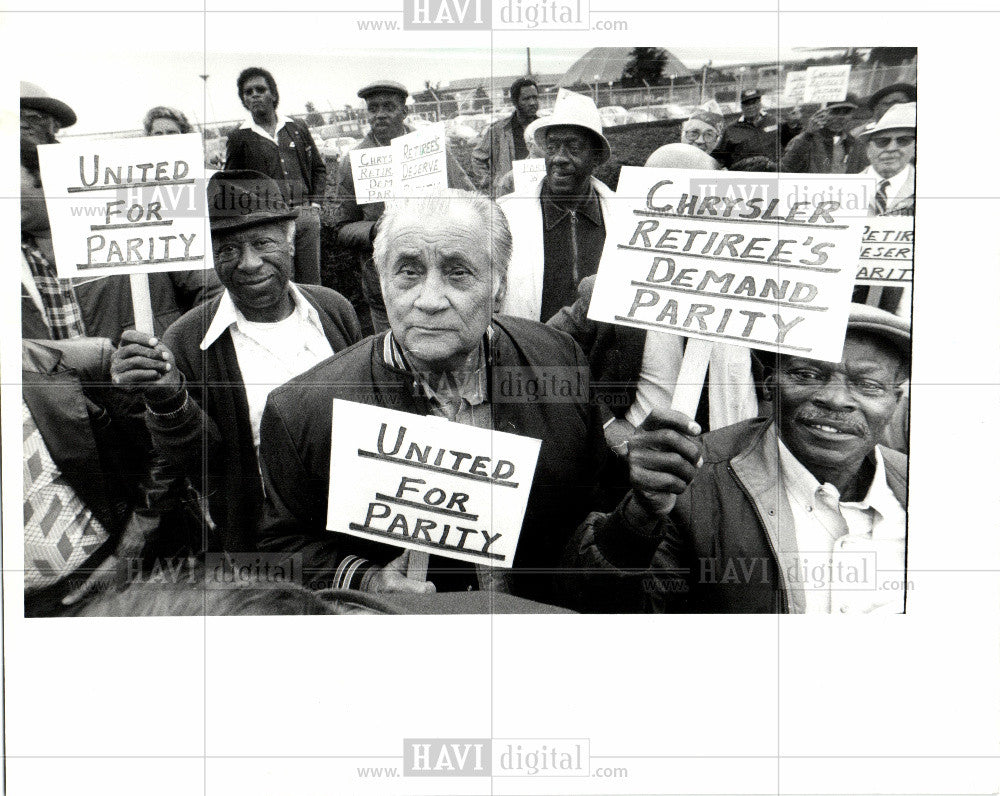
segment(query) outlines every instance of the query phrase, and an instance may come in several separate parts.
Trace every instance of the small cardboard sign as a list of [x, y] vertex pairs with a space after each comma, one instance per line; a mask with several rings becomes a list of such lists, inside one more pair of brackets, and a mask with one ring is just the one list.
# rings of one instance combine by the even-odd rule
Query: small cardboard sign
[[498, 568], [512, 567], [541, 443], [537, 439], [463, 425], [433, 416], [423, 416], [337, 399], [333, 400], [331, 458], [327, 529], [404, 548]]
[[212, 249], [208, 236], [205, 170], [201, 136], [194, 134], [136, 138], [75, 141], [39, 146], [40, 169], [50, 223], [57, 271], [60, 277], [98, 276], [212, 269]]
[[806, 80], [803, 101], [807, 103], [817, 103], [840, 102], [847, 98], [851, 69], [850, 65], [835, 65], [827, 66], [807, 67], [806, 72]]
[[393, 171], [393, 191], [396, 196], [434, 196], [447, 188], [447, 170], [446, 139], [445, 125], [440, 121], [394, 139], [391, 143]]
[[914, 231], [914, 218], [910, 216], [884, 216], [866, 219], [862, 239], [860, 254], [855, 282], [862, 285], [879, 286], [911, 284], [913, 280], [913, 262], [915, 246]]
[[804, 102], [806, 83], [806, 71], [789, 72], [786, 76], [785, 86], [782, 97], [786, 102], [798, 105]]
[[865, 214], [875, 181], [860, 175], [840, 175], [832, 193], [829, 175], [794, 175], [625, 167], [621, 171], [616, 196], [610, 199], [606, 223], [606, 240], [589, 310], [590, 319], [783, 353], [795, 353], [819, 360], [840, 361]]
[[393, 196], [392, 146], [351, 149], [349, 153], [355, 191], [356, 203], [360, 205], [385, 201]]
[[514, 185], [515, 193], [527, 193], [545, 177], [546, 171], [545, 160], [541, 158], [529, 158], [527, 159], [513, 161], [512, 166]]

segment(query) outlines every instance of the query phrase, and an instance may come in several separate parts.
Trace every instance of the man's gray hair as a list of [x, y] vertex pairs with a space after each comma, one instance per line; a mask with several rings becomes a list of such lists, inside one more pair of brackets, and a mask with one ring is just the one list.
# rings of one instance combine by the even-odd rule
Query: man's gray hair
[[400, 197], [389, 200], [379, 223], [378, 232], [374, 242], [373, 258], [377, 269], [382, 272], [387, 265], [394, 227], [400, 217], [412, 215], [422, 219], [448, 215], [453, 208], [464, 206], [473, 211], [483, 222], [484, 240], [489, 249], [493, 273], [504, 284], [512, 253], [512, 237], [506, 217], [495, 202], [487, 197], [473, 192], [449, 188], [427, 197]]

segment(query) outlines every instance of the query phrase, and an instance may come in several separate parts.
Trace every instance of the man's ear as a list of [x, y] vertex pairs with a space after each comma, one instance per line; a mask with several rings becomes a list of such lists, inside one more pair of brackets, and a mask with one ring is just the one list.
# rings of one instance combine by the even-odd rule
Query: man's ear
[[761, 383], [762, 396], [765, 401], [773, 402], [775, 393], [775, 379], [776, 371], [772, 368], [767, 368], [765, 371], [765, 375]]
[[507, 282], [506, 275], [504, 275], [499, 278], [499, 283], [494, 293], [494, 313], [498, 313], [503, 304], [507, 291]]

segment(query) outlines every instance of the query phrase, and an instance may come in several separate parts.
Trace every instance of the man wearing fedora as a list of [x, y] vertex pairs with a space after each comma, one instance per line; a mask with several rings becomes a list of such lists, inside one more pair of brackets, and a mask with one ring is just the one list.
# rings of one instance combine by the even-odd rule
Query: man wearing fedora
[[818, 110], [809, 120], [804, 131], [789, 142], [780, 161], [779, 170], [784, 172], [826, 174], [847, 174], [848, 159], [856, 141], [848, 132], [852, 116], [859, 104], [849, 95], [844, 101], [830, 103], [826, 108]]
[[146, 421], [158, 451], [173, 463], [182, 464], [207, 497], [219, 537], [203, 541], [209, 550], [254, 551], [254, 531], [264, 496], [258, 462], [261, 417], [269, 391], [361, 339], [355, 311], [343, 296], [324, 287], [292, 283], [296, 211], [286, 203], [276, 182], [260, 172], [223, 170], [210, 179], [207, 193], [215, 270], [225, 289], [221, 296], [184, 314], [159, 340], [130, 330], [124, 333], [111, 369], [116, 382], [134, 385], [144, 396], [147, 408]]
[[225, 170], [251, 170], [263, 173], [278, 182], [285, 200], [296, 212], [296, 231], [295, 282], [302, 284], [320, 284], [320, 212], [326, 188], [326, 164], [306, 125], [300, 121], [275, 113], [280, 99], [276, 82], [271, 72], [259, 67], [248, 67], [236, 78], [239, 97], [250, 116], [227, 139]]
[[72, 126], [76, 123], [77, 117], [73, 109], [64, 102], [49, 96], [41, 87], [29, 82], [20, 81], [20, 126], [22, 138], [26, 138], [38, 145], [58, 142], [56, 135], [60, 129]]
[[528, 129], [545, 158], [546, 176], [526, 193], [513, 192], [497, 201], [510, 225], [514, 246], [508, 278], [508, 291], [502, 312], [545, 323], [563, 307], [574, 304], [580, 282], [597, 271], [605, 240], [605, 218], [613, 191], [591, 175], [612, 156], [610, 146], [605, 137], [597, 107], [589, 97], [567, 92], [558, 101], [552, 114], [535, 120]]
[[904, 215], [914, 215], [916, 132], [916, 102], [892, 105], [873, 126], [867, 127], [860, 136], [869, 166], [861, 173], [877, 179], [876, 192], [868, 210], [869, 216]]
[[907, 457], [878, 443], [897, 410], [910, 369], [910, 323], [876, 307], [851, 304], [841, 361], [834, 363], [783, 354], [764, 383], [774, 400], [774, 415], [737, 423], [702, 435], [698, 425], [676, 410], [657, 410], [630, 440], [627, 454], [633, 488], [612, 515], [592, 514], [578, 531], [560, 580], [571, 595], [570, 608], [605, 612], [638, 611], [697, 613], [897, 613], [904, 610], [904, 591], [894, 587], [904, 580], [906, 543]]

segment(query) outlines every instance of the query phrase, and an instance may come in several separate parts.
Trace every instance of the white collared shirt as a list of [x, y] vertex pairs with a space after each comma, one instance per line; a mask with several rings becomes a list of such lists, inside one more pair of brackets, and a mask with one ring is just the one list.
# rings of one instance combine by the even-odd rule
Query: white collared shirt
[[905, 554], [906, 512], [888, 486], [882, 453], [875, 447], [875, 472], [865, 499], [855, 502], [841, 502], [838, 489], [830, 483], [821, 484], [779, 439], [778, 446], [782, 481], [791, 509], [798, 555], [794, 571], [785, 572], [791, 587], [803, 589], [806, 613], [902, 613]]
[[294, 124], [290, 117], [278, 115], [275, 130], [273, 136], [265, 129], [254, 122], [252, 117], [245, 120], [241, 125], [241, 129], [248, 129], [254, 132], [277, 145], [278, 145], [278, 132], [286, 125]]
[[[890, 206], [902, 195], [913, 168], [912, 163], [908, 163], [899, 173], [888, 179], [888, 184], [886, 192], [886, 207]], [[876, 189], [885, 179], [875, 170], [873, 166], [869, 165], [861, 174], [872, 177], [876, 180]]]
[[218, 309], [200, 346], [201, 350], [206, 350], [228, 330], [232, 339], [246, 394], [255, 449], [260, 447], [260, 423], [267, 397], [272, 390], [332, 355], [333, 350], [323, 330], [318, 313], [294, 284], [288, 283], [294, 303], [294, 310], [286, 319], [271, 323], [249, 322], [233, 302], [228, 290], [223, 293]]

